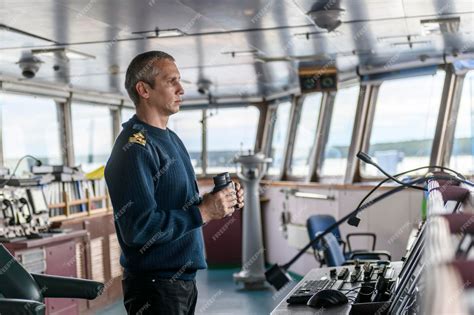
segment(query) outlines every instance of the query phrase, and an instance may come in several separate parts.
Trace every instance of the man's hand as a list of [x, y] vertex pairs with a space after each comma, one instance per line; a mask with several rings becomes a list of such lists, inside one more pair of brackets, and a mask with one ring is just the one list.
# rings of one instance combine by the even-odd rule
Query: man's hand
[[235, 190], [230, 187], [228, 187], [216, 193], [210, 193], [204, 194], [202, 202], [199, 206], [202, 218], [204, 223], [214, 220], [220, 219], [228, 215], [230, 215], [235, 211], [235, 207], [238, 203], [238, 199], [236, 195]]
[[244, 206], [244, 193], [243, 189], [240, 184], [241, 183], [235, 182], [234, 183], [236, 191], [237, 199], [237, 207], [238, 209], [242, 209]]

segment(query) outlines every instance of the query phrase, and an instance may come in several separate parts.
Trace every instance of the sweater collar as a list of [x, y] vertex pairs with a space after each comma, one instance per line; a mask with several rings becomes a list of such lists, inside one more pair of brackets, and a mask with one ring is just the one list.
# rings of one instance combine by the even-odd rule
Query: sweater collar
[[142, 121], [134, 114], [132, 118], [130, 120], [123, 124], [123, 127], [130, 126], [132, 129], [142, 131], [150, 135], [160, 137], [164, 137], [168, 138], [169, 136], [169, 130], [168, 128], [164, 129], [152, 126]]

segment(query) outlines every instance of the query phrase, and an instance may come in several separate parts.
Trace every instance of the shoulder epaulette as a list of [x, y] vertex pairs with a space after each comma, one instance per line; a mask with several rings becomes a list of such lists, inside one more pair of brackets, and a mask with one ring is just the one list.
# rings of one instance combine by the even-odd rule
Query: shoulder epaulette
[[146, 138], [143, 132], [140, 131], [133, 134], [129, 137], [129, 143], [136, 143], [141, 145], [144, 146], [146, 145]]
[[140, 124], [134, 124], [132, 128], [132, 130], [133, 128], [136, 132], [132, 134], [129, 138], [129, 143], [136, 143], [141, 145], [144, 146], [146, 145], [146, 135], [144, 127]]

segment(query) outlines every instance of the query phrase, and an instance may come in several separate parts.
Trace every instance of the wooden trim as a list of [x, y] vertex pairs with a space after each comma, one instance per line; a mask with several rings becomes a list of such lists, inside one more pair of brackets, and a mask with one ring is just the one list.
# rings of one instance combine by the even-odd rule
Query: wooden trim
[[[310, 183], [290, 181], [282, 181], [262, 180], [260, 184], [264, 186], [277, 187], [292, 187], [296, 188], [300, 187], [304, 188], [325, 189], [348, 190], [369, 190], [376, 186], [377, 183], [372, 183], [350, 184], [334, 184], [314, 183]], [[398, 185], [393, 185], [387, 184], [387, 185], [380, 187], [379, 190], [388, 190]]]
[[62, 203], [53, 204], [49, 204], [48, 207], [49, 209], [58, 208], [64, 208], [66, 207], [66, 203], [62, 202]]
[[[61, 203], [47, 205], [49, 209], [60, 208], [64, 208], [64, 215], [50, 217], [50, 222], [55, 222], [70, 221], [77, 218], [88, 217], [95, 216], [113, 211], [108, 195], [108, 194], [100, 196], [91, 196], [89, 189], [85, 188], [86, 199], [69, 200], [69, 197], [66, 191], [61, 192], [65, 201]], [[70, 207], [73, 206], [82, 205], [86, 203], [86, 211], [75, 213], [70, 213]], [[102, 201], [105, 200], [106, 206], [102, 208], [92, 209], [92, 203], [98, 201]]]
[[90, 216], [89, 214], [88, 216], [87, 212], [82, 212], [87, 214], [86, 215], [79, 217], [73, 217], [59, 216], [60, 218], [56, 219], [58, 216], [52, 217], [50, 220], [52, 222], [59, 222], [63, 223], [72, 224], [80, 222], [82, 222], [85, 220], [99, 217], [109, 215], [110, 213], [108, 212], [101, 211], [97, 212], [92, 212]]
[[105, 207], [106, 208], [99, 208], [90, 210], [91, 216], [92, 214], [107, 213], [109, 209], [109, 208]]
[[64, 200], [66, 205], [65, 208], [66, 208], [65, 213], [68, 218], [70, 215], [70, 211], [68, 195], [66, 191], [63, 191], [63, 200]]
[[13, 249], [16, 250], [36, 247], [55, 244], [61, 242], [77, 238], [82, 238], [87, 236], [88, 232], [85, 230], [78, 230], [65, 233], [52, 234], [52, 236], [39, 239], [26, 240], [17, 242], [5, 243], [9, 249]]
[[108, 197], [104, 195], [102, 196], [90, 197], [89, 200], [92, 201], [101, 201], [106, 199]]
[[86, 212], [80, 212], [76, 213], [70, 214], [68, 218], [72, 219], [82, 217], [88, 216], [88, 213]]
[[69, 206], [74, 206], [88, 203], [88, 200], [86, 199], [79, 199], [71, 201], [68, 202]]

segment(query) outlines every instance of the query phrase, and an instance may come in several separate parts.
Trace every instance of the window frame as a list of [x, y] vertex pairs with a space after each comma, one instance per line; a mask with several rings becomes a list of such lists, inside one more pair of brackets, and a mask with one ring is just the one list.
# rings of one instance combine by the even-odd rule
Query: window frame
[[[109, 104], [90, 102], [85, 101], [72, 98], [69, 101], [70, 124], [71, 134], [70, 138], [71, 142], [70, 145], [72, 149], [74, 165], [72, 166], [77, 166], [77, 159], [76, 161], [77, 153], [76, 147], [74, 141], [74, 124], [73, 109], [74, 105], [86, 107], [95, 107], [108, 109], [107, 110], [110, 121], [109, 127], [111, 135], [111, 145], [110, 152], [114, 146], [115, 140], [114, 127], [116, 117], [113, 116], [113, 111], [117, 109], [117, 106]], [[107, 159], [104, 163], [104, 166], [107, 161]]]
[[[448, 167], [451, 158], [456, 126], [456, 119], [458, 114], [463, 86], [463, 81], [468, 71], [456, 74], [451, 63], [447, 65], [439, 65], [438, 67], [446, 72], [440, 107], [440, 115], [437, 120], [436, 133], [441, 135], [439, 142], [433, 140], [433, 147], [437, 147], [437, 151], [432, 150], [430, 160]], [[59, 125], [60, 141], [63, 153], [62, 158], [65, 165], [74, 165], [74, 143], [72, 136], [68, 138], [67, 129], [72, 127], [71, 107], [72, 102], [87, 103], [91, 105], [104, 106], [111, 108], [110, 114], [112, 122], [120, 118], [112, 105], [118, 106], [114, 102], [96, 95], [96, 102], [86, 102], [77, 97], [83, 94], [87, 95], [90, 93], [73, 91], [64, 91], [57, 87], [38, 87], [32, 92], [26, 89], [27, 84], [18, 84], [20, 87], [0, 87], [2, 92], [37, 97], [51, 98], [56, 102]], [[344, 182], [349, 184], [377, 180], [383, 177], [369, 178], [361, 178], [359, 162], [355, 156], [358, 151], [367, 147], [373, 121], [374, 107], [377, 100], [377, 84], [361, 83], [360, 88], [366, 89], [363, 96], [360, 90], [356, 113], [355, 122], [352, 134], [352, 140], [349, 149], [348, 164], [344, 178]], [[289, 99], [293, 108], [296, 102], [303, 101], [301, 95], [297, 97], [287, 96], [273, 100], [269, 103], [264, 102], [258, 103], [248, 103], [244, 106], [255, 106], [260, 110], [259, 122], [254, 149], [267, 153], [271, 145], [271, 140], [273, 133], [274, 121], [270, 125], [272, 114], [278, 105], [274, 105]], [[326, 182], [327, 176], [319, 176], [321, 164], [327, 144], [327, 140], [319, 141], [315, 147], [318, 151], [312, 160], [315, 168], [311, 170], [307, 181], [316, 182]], [[288, 168], [287, 163], [291, 163], [292, 153], [287, 152], [284, 161], [281, 174], [287, 173]], [[210, 106], [208, 104], [182, 106], [182, 110], [195, 109], [199, 108], [204, 110]], [[291, 128], [288, 128], [284, 146], [288, 149], [293, 142], [289, 136]], [[321, 120], [328, 125], [323, 126], [321, 130], [330, 129], [331, 114]], [[366, 121], [355, 126], [363, 108]], [[133, 107], [123, 105], [129, 101], [120, 96], [120, 109]], [[451, 100], [449, 107], [445, 112], [442, 107], [446, 104], [446, 100]], [[320, 110], [326, 109], [329, 100], [323, 101]], [[3, 165], [3, 148], [0, 146], [0, 159]], [[207, 173], [203, 167], [203, 173], [197, 177], [209, 177]], [[286, 180], [302, 180], [291, 176], [286, 176]], [[232, 106], [239, 107], [244, 105], [239, 103]], [[293, 122], [290, 109], [290, 124]], [[114, 127], [110, 126], [114, 137]], [[324, 111], [319, 114], [320, 121]], [[467, 174], [472, 178], [474, 174]], [[449, 76], [448, 71], [453, 71]], [[202, 130], [204, 136], [206, 131]]]
[[[253, 148], [254, 152], [258, 146], [259, 134], [259, 126], [260, 124], [262, 111], [260, 107], [252, 103], [247, 103], [249, 104], [245, 104], [222, 106], [219, 107], [220, 110], [230, 109], [234, 109], [250, 107], [254, 107], [258, 111], [257, 124]], [[205, 127], [206, 144], [205, 165], [205, 173], [203, 167], [203, 174], [202, 172], [203, 177], [209, 177], [217, 175], [222, 172], [208, 172], [208, 155], [209, 151], [208, 148], [209, 140], [207, 136], [208, 130], [208, 119], [209, 117], [206, 112]], [[232, 175], [236, 175], [235, 171], [226, 170]], [[212, 109], [215, 107], [208, 107], [204, 110]]]
[[[363, 88], [360, 84], [351, 84], [338, 88], [337, 91], [325, 93], [325, 99], [323, 104], [324, 110], [320, 116], [321, 125], [318, 131], [320, 135], [320, 140], [316, 147], [314, 168], [311, 171], [309, 181], [314, 182], [333, 184], [334, 183], [347, 183], [348, 168], [352, 166], [355, 155], [352, 157], [351, 153], [355, 146], [354, 137], [358, 132], [360, 128], [358, 125], [358, 114], [360, 105], [361, 95]], [[346, 168], [341, 175], [322, 175], [322, 168], [329, 138], [330, 129], [331, 129], [337, 95], [342, 90], [346, 89], [358, 86], [359, 90], [358, 96], [355, 101], [356, 111], [355, 111], [353, 128], [351, 133], [347, 159]]]
[[[470, 71], [474, 75], [474, 69], [469, 70], [465, 70], [457, 74], [452, 64], [449, 71], [453, 71], [454, 75], [453, 82], [452, 96], [450, 99], [452, 100], [451, 109], [448, 117], [443, 118], [447, 123], [444, 127], [446, 140], [445, 141], [446, 146], [443, 155], [432, 158], [437, 163], [440, 159], [443, 166], [450, 167], [450, 162], [452, 157], [457, 123], [457, 119], [461, 105], [462, 96], [465, 85], [464, 84], [467, 75]], [[472, 179], [474, 178], [474, 173], [470, 174], [464, 174], [467, 178]], [[440, 134], [442, 129], [440, 126]]]
[[[210, 178], [219, 173], [209, 173], [207, 165], [207, 120], [207, 110], [214, 108], [206, 104], [201, 105], [190, 105], [182, 106], [179, 112], [186, 111], [195, 111], [199, 110], [202, 112], [201, 135], [202, 133], [201, 144], [201, 157], [202, 173], [196, 173], [196, 177], [199, 179], [206, 178]], [[268, 110], [263, 111], [261, 104], [258, 104], [249, 102], [244, 104], [220, 104], [220, 109], [231, 108], [236, 108], [254, 106], [258, 111], [258, 124], [256, 133], [255, 138], [254, 146], [254, 150], [257, 150], [263, 147], [260, 143], [261, 135], [265, 132], [264, 127], [265, 121], [265, 117], [262, 117], [262, 113], [266, 113]], [[237, 174], [234, 172], [229, 172], [233, 177]]]
[[[383, 175], [379, 176], [363, 176], [361, 170], [361, 163], [356, 156], [358, 151], [368, 152], [370, 143], [370, 139], [372, 132], [375, 115], [376, 105], [378, 100], [380, 88], [384, 82], [392, 80], [385, 80], [372, 84], [360, 84], [367, 87], [366, 95], [364, 97], [366, 104], [360, 104], [367, 109], [365, 113], [366, 119], [365, 125], [363, 122], [357, 131], [354, 127], [354, 132], [360, 133], [361, 141], [359, 149], [352, 152], [353, 158], [353, 168], [352, 173], [348, 166], [345, 183], [349, 184], [353, 183], [370, 182], [379, 181], [385, 178]], [[440, 100], [439, 112], [437, 117], [431, 152], [429, 158], [429, 165], [436, 165], [445, 166], [450, 165], [443, 162], [439, 164], [432, 163], [437, 159], [440, 152], [445, 152], [447, 143], [440, 143], [436, 138], [438, 134], [444, 134], [446, 137], [446, 127], [443, 121], [445, 116], [450, 115], [450, 113], [445, 111], [446, 107], [444, 105], [448, 99], [452, 97], [451, 76], [455, 74], [452, 65], [445, 66], [439, 65], [436, 71], [445, 71], [442, 94]], [[356, 124], [358, 118], [356, 113]], [[357, 112], [360, 112], [358, 107]], [[411, 77], [406, 77], [406, 79]]]
[[[2, 89], [0, 84], [0, 94], [15, 95], [25, 97], [39, 98], [51, 100], [54, 103], [56, 120], [58, 124], [58, 141], [60, 152], [60, 157], [61, 163], [66, 164], [67, 162], [67, 155], [66, 150], [63, 146], [64, 140], [64, 136], [62, 116], [62, 110], [60, 106], [61, 103], [66, 101], [66, 99], [46, 93], [29, 93]], [[4, 137], [3, 126], [0, 126], [0, 165], [3, 167], [7, 167], [5, 164], [4, 141], [3, 138]], [[3, 115], [3, 111], [0, 111], [0, 119]]]
[[263, 151], [266, 157], [274, 158], [270, 154], [271, 149], [273, 140], [274, 129], [277, 118], [277, 110], [280, 105], [287, 102], [290, 102], [290, 111], [288, 124], [290, 124], [287, 130], [285, 137], [283, 153], [284, 154], [283, 161], [278, 174], [276, 175], [269, 175], [268, 172], [270, 165], [267, 165], [266, 172], [264, 178], [271, 180], [283, 180], [283, 174], [287, 161], [289, 140], [289, 136], [291, 131], [291, 124], [293, 120], [295, 104], [295, 97], [289, 97], [277, 98], [267, 105], [268, 106], [266, 124], [266, 128], [264, 145], [264, 149]]
[[[289, 136], [288, 143], [287, 157], [284, 172], [282, 178], [284, 180], [302, 182], [310, 182], [313, 174], [317, 163], [316, 158], [319, 151], [320, 153], [321, 137], [317, 137], [319, 133], [321, 136], [321, 126], [324, 122], [326, 109], [326, 104], [328, 93], [326, 92], [314, 92], [312, 93], [303, 94], [295, 97], [295, 106], [293, 119], [291, 121], [290, 126], [292, 129]], [[308, 166], [308, 172], [304, 175], [294, 175], [289, 172], [293, 158], [295, 148], [296, 138], [298, 130], [298, 125], [301, 120], [301, 116], [303, 109], [303, 107], [306, 97], [315, 93], [321, 94], [321, 98], [319, 106], [318, 118], [316, 122], [315, 137], [311, 146], [309, 157], [310, 162]]]

